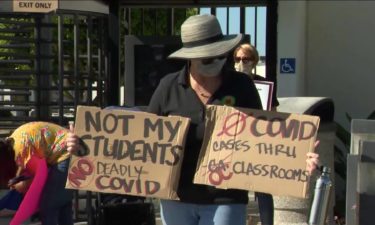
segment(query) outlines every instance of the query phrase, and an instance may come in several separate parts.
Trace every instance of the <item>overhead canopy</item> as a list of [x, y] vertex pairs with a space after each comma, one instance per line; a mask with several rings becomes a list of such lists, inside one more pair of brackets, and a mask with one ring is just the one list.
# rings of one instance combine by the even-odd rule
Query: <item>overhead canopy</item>
[[[174, 6], [172, 7], [179, 6], [211, 6], [209, 7], [216, 6], [232, 6], [237, 5], [235, 6], [247, 5], [252, 4], [250, 5], [263, 4], [269, 0], [229, 0], [231, 1], [225, 0], [157, 0], [159, 1], [151, 0], [117, 0], [120, 5], [123, 6], [137, 6], [144, 5], [150, 7], [159, 7]], [[106, 2], [110, 1], [111, 0], [106, 0]]]
[[6, 1], [2, 1], [0, 5], [0, 12], [11, 13], [15, 12], [28, 13], [46, 13], [63, 10], [85, 12], [92, 12], [97, 13], [108, 14], [109, 10], [108, 6], [104, 1], [100, 0], [73, 0], [75, 1], [69, 0], [10, 0]]

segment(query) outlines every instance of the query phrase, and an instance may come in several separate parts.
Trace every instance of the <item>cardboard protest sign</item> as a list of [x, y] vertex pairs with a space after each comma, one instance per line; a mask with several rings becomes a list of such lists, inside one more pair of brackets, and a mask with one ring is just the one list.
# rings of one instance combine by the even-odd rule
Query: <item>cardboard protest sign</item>
[[163, 117], [148, 113], [123, 110], [105, 110], [95, 107], [78, 106], [76, 115], [75, 132], [82, 140], [87, 148], [87, 153], [83, 156], [72, 156], [70, 163], [66, 188], [86, 190], [97, 192], [114, 193], [141, 196], [148, 196], [169, 199], [177, 199], [176, 193], [184, 150], [185, 134], [190, 123], [189, 119], [175, 116], [169, 117]]
[[308, 174], [306, 170], [306, 153], [313, 150], [319, 124], [319, 117], [248, 109], [223, 106], [215, 106], [209, 105], [206, 110], [206, 127], [204, 139], [193, 183], [215, 186], [224, 189], [231, 188], [264, 192], [276, 195], [284, 195], [298, 197], [306, 197], [308, 185]]

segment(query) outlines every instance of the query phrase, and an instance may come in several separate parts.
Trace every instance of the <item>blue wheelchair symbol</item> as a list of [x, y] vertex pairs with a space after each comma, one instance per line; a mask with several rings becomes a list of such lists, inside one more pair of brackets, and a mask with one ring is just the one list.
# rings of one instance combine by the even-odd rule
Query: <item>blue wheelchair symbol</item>
[[280, 73], [295, 73], [295, 60], [297, 59], [293, 58], [281, 58], [280, 61]]

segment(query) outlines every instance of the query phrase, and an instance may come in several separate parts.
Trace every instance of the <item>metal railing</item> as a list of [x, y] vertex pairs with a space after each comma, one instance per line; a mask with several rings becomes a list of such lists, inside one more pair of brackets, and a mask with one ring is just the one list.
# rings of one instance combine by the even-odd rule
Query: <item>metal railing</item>
[[105, 105], [104, 95], [108, 78], [107, 39], [107, 16], [71, 14], [61, 12], [53, 14], [8, 14], [0, 13], [0, 128], [3, 136], [25, 122], [41, 120], [54, 122], [65, 126], [68, 121], [73, 121], [75, 109], [78, 104], [91, 105]]

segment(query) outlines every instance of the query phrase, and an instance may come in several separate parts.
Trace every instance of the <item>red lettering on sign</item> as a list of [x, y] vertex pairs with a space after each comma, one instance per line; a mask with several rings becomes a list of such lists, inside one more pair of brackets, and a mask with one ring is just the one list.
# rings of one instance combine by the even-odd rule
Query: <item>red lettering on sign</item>
[[85, 158], [80, 158], [75, 166], [72, 167], [71, 170], [68, 175], [68, 179], [70, 183], [73, 186], [78, 188], [81, 187], [82, 181], [86, 181], [88, 176], [89, 176], [93, 173], [94, 169], [94, 167], [93, 163], [89, 160]]
[[[242, 133], [246, 126], [246, 120], [248, 116], [246, 114], [242, 113], [233, 113], [226, 117], [225, 119], [222, 131], [216, 135], [219, 136], [220, 136], [224, 134], [227, 136], [234, 136], [238, 135]], [[231, 130], [232, 128], [232, 132]]]
[[293, 140], [308, 140], [312, 138], [316, 133], [318, 128], [314, 122], [310, 121], [300, 121], [296, 119], [292, 119], [288, 120], [284, 118], [280, 118], [276, 117], [272, 118], [268, 118], [262, 115], [255, 117], [251, 114], [247, 115], [243, 113], [239, 112], [234, 112], [226, 117], [224, 120], [221, 131], [216, 136], [226, 136], [231, 137], [235, 136], [240, 135], [245, 132], [254, 137], [268, 136], [269, 137], [277, 137], [285, 139], [287, 138]]
[[[207, 166], [208, 170], [208, 179], [211, 184], [215, 185], [219, 185], [225, 180], [230, 180], [233, 174], [232, 172], [228, 172], [227, 176], [223, 173], [225, 172], [228, 167], [229, 169], [230, 164], [229, 162], [225, 162], [225, 160], [233, 155], [233, 152], [224, 158], [219, 160], [217, 164], [215, 159], [210, 160]], [[204, 176], [206, 173], [202, 175]]]
[[224, 175], [225, 170], [230, 167], [228, 163], [224, 163], [221, 159], [217, 165], [214, 161], [212, 161], [210, 162], [208, 167], [209, 171], [209, 182], [214, 185], [220, 185], [224, 180], [228, 180], [232, 177], [233, 173], [231, 172], [228, 173], [228, 175]]

